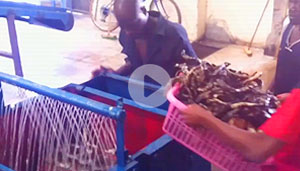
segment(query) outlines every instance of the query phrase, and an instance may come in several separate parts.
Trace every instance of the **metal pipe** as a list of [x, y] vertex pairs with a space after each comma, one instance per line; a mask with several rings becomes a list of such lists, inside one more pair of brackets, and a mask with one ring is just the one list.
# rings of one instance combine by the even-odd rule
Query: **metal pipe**
[[56, 1], [55, 0], [51, 0], [52, 6], [55, 7], [56, 7]]
[[3, 171], [15, 171], [5, 166], [0, 164], [0, 170]]
[[120, 109], [117, 107], [113, 107], [93, 100], [77, 95], [58, 89], [56, 89], [41, 85], [24, 79], [20, 77], [7, 74], [0, 72], [0, 81], [20, 87], [37, 93], [51, 98], [59, 100], [66, 103], [71, 104], [96, 113], [112, 118], [117, 120], [122, 119], [124, 111]]
[[121, 110], [122, 111], [120, 119], [117, 120], [116, 132], [117, 136], [117, 153], [116, 151], [117, 157], [117, 169], [118, 171], [122, 171], [125, 170], [126, 163], [125, 150], [124, 151], [125, 143], [124, 133], [125, 125], [125, 115], [126, 117], [125, 111], [123, 108], [123, 103], [122, 99], [119, 99], [117, 102], [117, 108]]
[[10, 12], [7, 17], [6, 19], [7, 19], [8, 28], [10, 40], [11, 48], [13, 63], [14, 61], [15, 74], [22, 77], [24, 76], [23, 73], [21, 62], [20, 54], [19, 51], [17, 35], [16, 31], [15, 22], [15, 14], [11, 12]]
[[[139, 80], [133, 80], [132, 78], [131, 82], [135, 84], [135, 85], [142, 86], [146, 89], [154, 90], [157, 91], [161, 91], [163, 93], [166, 91], [161, 89], [160, 88], [162, 87], [151, 83], [144, 82]], [[113, 79], [119, 80], [124, 82], [129, 83], [129, 79], [131, 78], [122, 76], [112, 73], [104, 73], [103, 75]]]
[[0, 51], [0, 56], [6, 57], [10, 59], [14, 58], [13, 57], [11, 53]]
[[[37, 10], [41, 11], [42, 10], [47, 11], [62, 12], [66, 12], [67, 10], [68, 9], [60, 8], [56, 8], [47, 6], [35, 5], [27, 3], [12, 2], [8, 1], [0, 1], [0, 5], [1, 9], [4, 8], [2, 9], [8, 8], [6, 9], [11, 9], [11, 11], [18, 10], [26, 10], [30, 12], [31, 11]], [[4, 12], [6, 11], [2, 11], [0, 12]]]

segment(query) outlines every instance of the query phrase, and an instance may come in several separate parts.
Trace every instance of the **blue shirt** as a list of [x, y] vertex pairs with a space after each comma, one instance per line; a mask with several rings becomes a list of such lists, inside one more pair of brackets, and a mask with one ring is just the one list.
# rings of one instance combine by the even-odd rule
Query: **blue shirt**
[[300, 87], [300, 42], [297, 42], [291, 45], [289, 43], [290, 36], [293, 28], [293, 24], [289, 24], [285, 30], [283, 34], [280, 50], [278, 58], [276, 72], [274, 86], [274, 93], [277, 94], [286, 93], [291, 92], [292, 89]]
[[148, 13], [152, 17], [157, 17], [157, 26], [154, 31], [152, 36], [146, 40], [147, 42], [147, 59], [150, 59], [144, 64], [136, 47], [135, 41], [136, 40], [126, 34], [125, 31], [121, 30], [119, 38], [120, 43], [123, 47], [122, 53], [127, 54], [126, 62], [130, 62], [132, 66], [132, 71], [141, 66], [145, 64], [154, 64], [160, 66], [166, 70], [172, 78], [176, 72], [175, 64], [184, 62], [181, 54], [184, 49], [186, 54], [193, 57], [196, 57], [196, 54], [193, 49], [190, 43], [186, 32], [184, 28], [179, 24], [168, 21], [157, 12], [152, 11]]

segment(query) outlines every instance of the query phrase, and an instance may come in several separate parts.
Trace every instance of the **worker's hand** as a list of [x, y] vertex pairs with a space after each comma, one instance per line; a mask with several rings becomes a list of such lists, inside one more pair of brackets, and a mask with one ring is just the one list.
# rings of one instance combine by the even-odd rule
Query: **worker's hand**
[[282, 104], [290, 94], [291, 93], [285, 93], [277, 95], [277, 97]]
[[92, 78], [93, 78], [105, 73], [114, 73], [115, 71], [113, 69], [104, 67], [102, 66], [100, 66], [100, 67], [92, 72]]
[[182, 111], [183, 116], [186, 123], [191, 126], [194, 127], [204, 126], [207, 120], [211, 118], [209, 117], [213, 117], [212, 113], [211, 112], [196, 104], [191, 104], [193, 105], [189, 105], [187, 109], [183, 110]]

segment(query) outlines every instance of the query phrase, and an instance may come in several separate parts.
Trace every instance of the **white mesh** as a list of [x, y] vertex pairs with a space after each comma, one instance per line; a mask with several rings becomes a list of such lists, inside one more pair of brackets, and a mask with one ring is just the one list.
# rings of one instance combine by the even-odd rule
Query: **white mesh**
[[[6, 105], [5, 109], [0, 110], [0, 162], [17, 171], [30, 171], [37, 170], [49, 171], [56, 170], [63, 171], [72, 170], [77, 171], [107, 170], [116, 164], [116, 136], [115, 127], [116, 123], [114, 120], [69, 104], [43, 96], [38, 95], [27, 99], [15, 104]], [[20, 88], [16, 88], [17, 94], [22, 95], [22, 100], [26, 94], [33, 94]]]

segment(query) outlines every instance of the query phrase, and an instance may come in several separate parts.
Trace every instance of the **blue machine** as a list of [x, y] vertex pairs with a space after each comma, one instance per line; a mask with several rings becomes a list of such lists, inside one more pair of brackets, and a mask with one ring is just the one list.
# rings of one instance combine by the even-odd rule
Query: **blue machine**
[[4, 17], [6, 18], [11, 15], [14, 16], [14, 19], [29, 22], [27, 23], [34, 24], [48, 26], [48, 27], [64, 31], [68, 31], [72, 29], [74, 24], [74, 18], [71, 12], [64, 8], [52, 7], [36, 5], [25, 3], [10, 2], [4, 1], [0, 1], [0, 17]]
[[[118, 149], [116, 155], [118, 159], [118, 164], [110, 170], [151, 171], [166, 171], [170, 170], [175, 171], [210, 171], [210, 164], [205, 160], [175, 141], [170, 137], [162, 133], [161, 135], [152, 141], [145, 146], [141, 146], [133, 153], [129, 151], [133, 149], [124, 149], [124, 145], [130, 148], [134, 147], [141, 139], [134, 139], [127, 143], [126, 140], [128, 130], [125, 129], [131, 126], [125, 124], [135, 124], [141, 122], [138, 117], [135, 122], [124, 122], [120, 109], [124, 108], [128, 118], [131, 111], [126, 111], [126, 109], [137, 109], [133, 111], [139, 111], [150, 112], [151, 114], [145, 115], [142, 113], [138, 113], [134, 116], [142, 115], [144, 117], [161, 117], [159, 121], [163, 121], [163, 117], [167, 112], [166, 108], [168, 104], [164, 104], [158, 108], [144, 108], [132, 101], [128, 93], [127, 86], [128, 79], [126, 77], [122, 77], [112, 74], [102, 75], [81, 85], [71, 84], [63, 88], [67, 92], [57, 89], [51, 89], [17, 77], [1, 73], [0, 74], [0, 82], [6, 82], [36, 92], [40, 94], [58, 99], [67, 103], [74, 104], [83, 108], [103, 114], [106, 116], [116, 119], [119, 126], [117, 126], [117, 135], [118, 139], [117, 144]], [[105, 104], [93, 101], [99, 99], [107, 99], [112, 102], [119, 104], [113, 112], [109, 112], [110, 104]], [[154, 85], [148, 85], [144, 88], [150, 93], [157, 90]], [[2, 165], [0, 165], [0, 171], [10, 171], [12, 170]], [[155, 133], [156, 130], [150, 130], [147, 134]], [[119, 99], [123, 99], [123, 103], [120, 103]], [[90, 97], [95, 100], [89, 100]], [[140, 129], [144, 129], [142, 126]], [[138, 130], [133, 131], [138, 132]]]
[[64, 31], [68, 31], [72, 29], [74, 24], [74, 18], [72, 14], [67, 9], [61, 8], [41, 6], [25, 3], [21, 3], [2, 1], [0, 0], [0, 17], [3, 17], [7, 19], [11, 48], [11, 53], [4, 52], [0, 52], [0, 56], [6, 57], [11, 59], [14, 61], [15, 73], [17, 75], [23, 77], [23, 73], [19, 51], [17, 36], [15, 24], [15, 20], [19, 20], [27, 22], [31, 24], [41, 25], [52, 28]]
[[[132, 103], [131, 105], [135, 105], [139, 108], [143, 108], [145, 107], [135, 104], [131, 99], [131, 97], [128, 90], [128, 86], [129, 78], [127, 77], [122, 76], [110, 73], [103, 73], [103, 74], [85, 83], [81, 84], [81, 86], [88, 88], [93, 88], [94, 90], [98, 90], [109, 94], [114, 95], [121, 97], [125, 99], [129, 99]], [[144, 89], [145, 87], [145, 95], [149, 95], [160, 88], [160, 86], [152, 84], [145, 82], [147, 83], [143, 83]], [[165, 116], [168, 109], [169, 104], [167, 100], [163, 105], [162, 105], [157, 108], [162, 110], [164, 111], [157, 112], [155, 113], [160, 113]], [[164, 96], [164, 92], [161, 92], [162, 99]], [[137, 81], [134, 83], [139, 84], [143, 84]], [[77, 85], [72, 85], [72, 84], [68, 86], [74, 86], [80, 87]], [[150, 108], [151, 112], [155, 108]]]
[[[163, 135], [151, 143], [134, 154], [130, 155], [129, 156], [127, 152], [127, 159], [126, 170], [156, 171], [210, 171], [210, 163], [205, 160], [188, 149], [175, 141], [167, 135]], [[87, 82], [80, 85], [71, 84], [63, 88], [64, 89], [74, 90], [75, 89], [82, 95], [88, 97], [89, 95], [103, 97], [113, 100], [123, 98], [123, 102], [128, 105], [151, 112], [155, 115], [166, 116], [169, 103], [167, 102], [157, 108], [146, 108], [135, 103], [131, 98], [128, 91], [128, 77], [125, 77], [109, 73], [106, 73], [95, 78]], [[159, 89], [159, 87], [155, 85], [146, 83], [144, 88], [146, 93], [150, 94], [155, 91]], [[165, 94], [160, 94], [163, 96]], [[135, 122], [139, 122], [138, 120]]]

